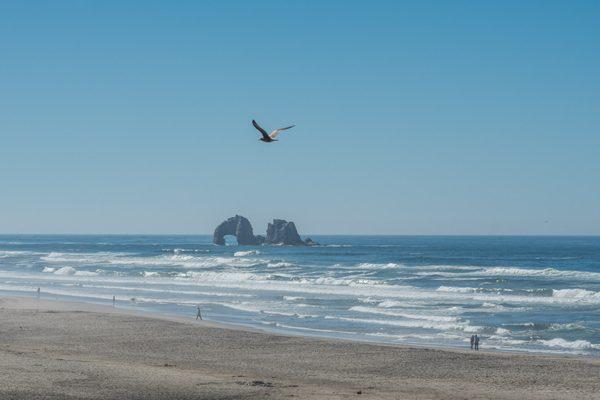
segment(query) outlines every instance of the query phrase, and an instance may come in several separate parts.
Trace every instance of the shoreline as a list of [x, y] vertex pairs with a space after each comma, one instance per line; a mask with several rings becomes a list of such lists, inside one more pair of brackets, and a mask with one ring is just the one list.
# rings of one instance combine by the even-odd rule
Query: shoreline
[[[321, 335], [317, 334], [304, 334], [292, 331], [270, 329], [266, 327], [260, 327], [247, 324], [240, 324], [203, 319], [207, 326], [225, 329], [246, 331], [284, 337], [288, 336], [318, 340], [337, 341], [413, 349], [423, 349], [440, 350], [452, 352], [469, 353], [474, 352], [465, 344], [464, 348], [456, 346], [432, 345], [427, 345], [416, 343], [394, 343], [383, 341]], [[74, 299], [68, 300], [56, 298], [52, 299], [43, 296], [39, 299], [34, 296], [4, 295], [0, 292], [0, 299], [20, 299], [63, 304], [63, 306], [74, 304], [82, 308], [99, 312], [114, 313], [120, 313], [145, 318], [158, 319], [175, 322], [194, 325], [198, 323], [193, 317], [185, 317], [181, 315], [164, 313], [146, 309], [137, 309], [117, 305], [116, 307], [98, 302]], [[596, 361], [600, 361], [600, 357], [593, 357], [588, 355], [562, 352], [530, 350], [506, 350], [495, 348], [487, 348], [483, 346], [478, 352], [497, 354], [519, 355]], [[123, 303], [122, 299], [118, 301]]]
[[520, 354], [481, 350], [425, 348], [391, 344], [375, 344], [348, 340], [277, 334], [231, 325], [85, 303], [14, 297], [0, 297], [0, 351], [5, 362], [0, 367], [0, 393], [3, 398], [25, 399], [34, 398], [241, 398], [287, 398], [336, 399], [359, 395], [368, 398], [410, 399], [482, 398], [533, 399], [551, 398], [592, 399], [600, 390], [600, 361], [592, 358], [537, 354]]

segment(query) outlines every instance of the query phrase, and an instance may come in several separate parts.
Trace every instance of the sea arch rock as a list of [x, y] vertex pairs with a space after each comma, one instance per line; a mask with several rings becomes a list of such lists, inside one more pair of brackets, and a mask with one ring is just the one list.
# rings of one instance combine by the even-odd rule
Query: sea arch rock
[[229, 218], [216, 227], [213, 237], [213, 243], [219, 245], [225, 245], [225, 241], [224, 237], [227, 235], [231, 235], [235, 236], [239, 245], [256, 245], [261, 244], [260, 238], [257, 238], [253, 233], [253, 229], [248, 219], [239, 215]]

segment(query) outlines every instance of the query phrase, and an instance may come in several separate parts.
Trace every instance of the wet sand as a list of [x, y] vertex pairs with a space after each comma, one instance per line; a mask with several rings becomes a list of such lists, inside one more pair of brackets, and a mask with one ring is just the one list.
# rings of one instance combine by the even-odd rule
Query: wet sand
[[88, 304], [0, 297], [0, 399], [7, 399], [312, 399], [600, 399], [600, 360], [536, 355], [507, 354], [483, 351], [427, 349], [277, 335], [187, 319], [139, 313]]

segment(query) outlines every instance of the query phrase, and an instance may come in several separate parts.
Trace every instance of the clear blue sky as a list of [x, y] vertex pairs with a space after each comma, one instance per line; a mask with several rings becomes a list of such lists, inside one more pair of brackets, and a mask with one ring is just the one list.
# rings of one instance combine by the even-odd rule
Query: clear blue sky
[[[273, 216], [294, 220], [302, 233], [437, 234], [600, 234], [600, 1], [414, 1], [188, 1], [52, 1], [1, 1], [0, 13], [0, 233], [209, 233], [219, 221], [238, 212], [248, 217], [260, 233]], [[263, 144], [249, 122], [253, 117], [268, 128], [297, 124], [274, 144]]]

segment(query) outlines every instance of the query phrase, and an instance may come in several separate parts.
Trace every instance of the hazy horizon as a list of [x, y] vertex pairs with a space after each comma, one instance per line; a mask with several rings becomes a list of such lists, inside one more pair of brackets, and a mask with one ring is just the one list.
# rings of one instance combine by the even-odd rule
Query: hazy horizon
[[[295, 221], [300, 234], [459, 235], [600, 235], [600, 74], [600, 2], [404, 2], [378, 1], [360, 4], [329, 0], [315, 4], [268, 1], [205, 4], [121, 1], [90, 3], [61, 0], [51, 3], [6, 1], [0, 4], [0, 47], [3, 51], [0, 79], [0, 177], [3, 189], [0, 198], [0, 232], [28, 234], [93, 234], [100, 232], [142, 234], [210, 234], [221, 221], [237, 213], [249, 218], [256, 232], [262, 233], [273, 217]], [[250, 122], [253, 118], [268, 129], [295, 124], [277, 143], [263, 144]]]
[[[373, 234], [351, 233], [346, 234], [332, 233], [311, 233], [299, 232], [300, 236], [305, 237], [313, 236], [340, 237], [458, 237], [551, 237], [582, 237], [593, 238], [600, 237], [600, 235], [591, 234], [587, 235], [583, 234], [462, 234], [458, 233], [454, 234]], [[61, 233], [12, 233], [0, 232], [0, 236], [12, 237], [23, 236], [21, 237], [32, 236], [125, 236], [139, 237], [146, 236], [163, 236], [167, 237], [171, 236], [175, 237], [180, 236], [184, 237], [201, 236], [213, 236], [213, 232], [207, 233], [112, 233], [71, 233], [67, 232]], [[264, 235], [264, 232], [254, 230], [255, 234]]]

